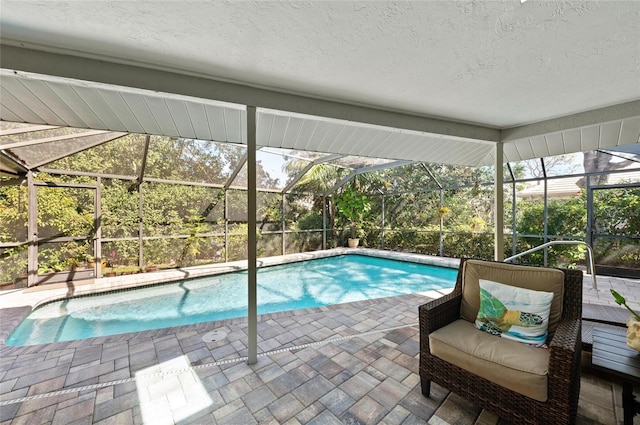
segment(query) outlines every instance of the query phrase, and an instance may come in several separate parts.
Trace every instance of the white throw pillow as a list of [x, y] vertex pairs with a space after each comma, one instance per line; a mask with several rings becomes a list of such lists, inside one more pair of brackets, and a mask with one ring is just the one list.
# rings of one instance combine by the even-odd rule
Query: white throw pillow
[[476, 327], [481, 330], [501, 337], [536, 346], [545, 347], [551, 305], [554, 293], [526, 289], [487, 280], [479, 279], [480, 291], [480, 308], [475, 323]]

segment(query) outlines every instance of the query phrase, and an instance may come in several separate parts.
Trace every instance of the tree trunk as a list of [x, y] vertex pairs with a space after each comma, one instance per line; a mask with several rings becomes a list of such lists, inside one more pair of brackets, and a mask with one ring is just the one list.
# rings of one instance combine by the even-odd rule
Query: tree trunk
[[[626, 161], [613, 163], [612, 161], [615, 157], [598, 151], [588, 151], [584, 153], [584, 158], [583, 162], [585, 173], [611, 171], [623, 168], [626, 164]], [[609, 175], [607, 174], [599, 174], [591, 177], [591, 185], [603, 185], [607, 183]], [[585, 178], [580, 178], [576, 185], [583, 189], [586, 183]]]

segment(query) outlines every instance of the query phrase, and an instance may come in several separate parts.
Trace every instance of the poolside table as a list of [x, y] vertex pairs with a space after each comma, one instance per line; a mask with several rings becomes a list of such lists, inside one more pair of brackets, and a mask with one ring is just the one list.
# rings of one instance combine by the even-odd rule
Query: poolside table
[[640, 403], [636, 401], [633, 392], [633, 384], [640, 384], [640, 352], [628, 347], [626, 343], [626, 328], [614, 328], [595, 326], [593, 330], [593, 338], [592, 365], [595, 370], [599, 370], [622, 380], [623, 391], [622, 396], [623, 400], [624, 420], [624, 425], [632, 425], [635, 414], [640, 412]]
[[629, 313], [625, 308], [593, 304], [583, 304], [582, 315], [582, 349], [591, 352], [593, 340], [593, 328], [597, 326], [606, 328], [619, 327], [626, 328], [626, 323], [629, 317]]

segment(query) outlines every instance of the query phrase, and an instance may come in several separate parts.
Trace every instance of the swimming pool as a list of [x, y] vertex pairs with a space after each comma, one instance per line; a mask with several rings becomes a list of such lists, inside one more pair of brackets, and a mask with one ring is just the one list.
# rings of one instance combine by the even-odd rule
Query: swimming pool
[[[67, 299], [46, 304], [36, 309], [21, 323], [7, 340], [7, 345], [18, 346], [31, 345], [96, 337], [185, 325], [247, 316], [247, 272], [242, 271], [123, 291]], [[382, 258], [351, 254], [267, 267], [258, 269], [258, 314], [262, 314], [337, 304], [454, 287], [457, 270], [448, 268]]]

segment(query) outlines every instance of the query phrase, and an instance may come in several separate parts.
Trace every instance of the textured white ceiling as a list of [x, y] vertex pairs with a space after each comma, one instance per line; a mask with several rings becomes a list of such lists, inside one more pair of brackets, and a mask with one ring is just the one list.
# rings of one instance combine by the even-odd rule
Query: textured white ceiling
[[0, 12], [0, 33], [3, 43], [29, 46], [128, 63], [133, 63], [339, 101], [502, 128], [521, 125], [634, 100], [640, 98], [640, 1], [500, 1], [491, 2], [461, 1], [381, 2], [183, 1], [156, 2], [152, 1], [2, 1]]

